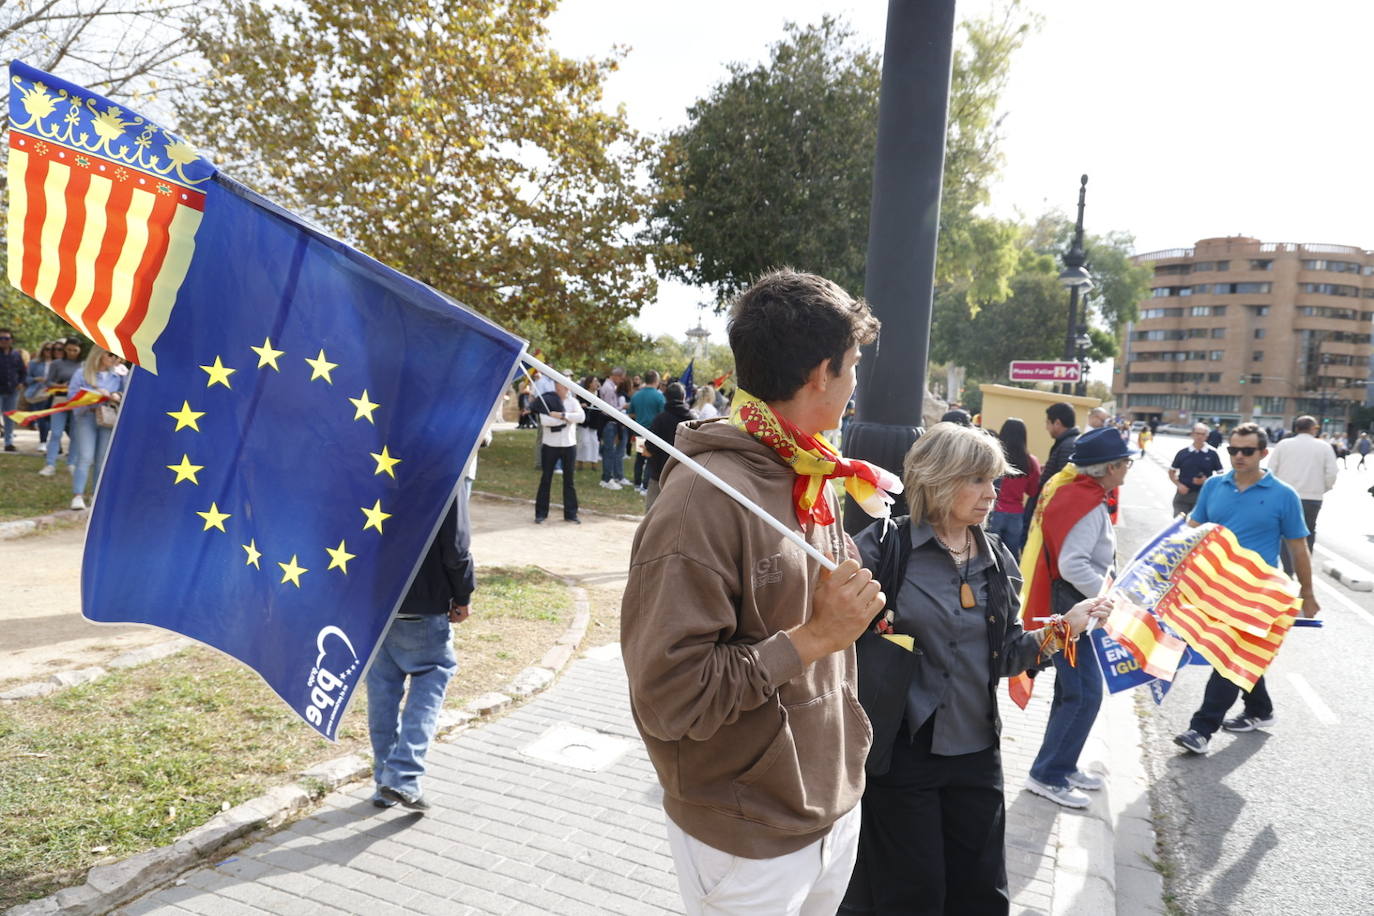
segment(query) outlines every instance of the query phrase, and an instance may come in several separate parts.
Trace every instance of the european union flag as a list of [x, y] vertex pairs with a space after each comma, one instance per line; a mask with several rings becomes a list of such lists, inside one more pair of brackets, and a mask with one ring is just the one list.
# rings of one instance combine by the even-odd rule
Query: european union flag
[[[71, 297], [90, 294], [81, 328], [99, 331], [122, 353], [134, 346], [146, 367], [156, 355], [156, 374], [136, 369], [122, 406], [90, 521], [82, 574], [83, 613], [93, 621], [147, 623], [183, 633], [245, 662], [322, 735], [333, 739], [342, 715], [459, 482], [460, 474], [523, 350], [522, 341], [428, 288], [358, 253], [222, 175], [161, 129], [83, 89], [16, 65], [10, 107], [29, 165], [45, 171], [29, 184], [28, 215], [64, 221], [61, 233], [35, 236], [62, 240], [51, 252], [37, 242], [31, 253], [35, 281], [68, 317]], [[83, 290], [82, 282], [110, 254], [135, 275], [127, 297]], [[192, 199], [198, 216], [169, 244], [167, 226], [185, 215], [170, 206], [160, 230], [157, 207], [165, 198]], [[165, 328], [140, 326], [166, 297]], [[122, 317], [105, 317], [122, 302]]]

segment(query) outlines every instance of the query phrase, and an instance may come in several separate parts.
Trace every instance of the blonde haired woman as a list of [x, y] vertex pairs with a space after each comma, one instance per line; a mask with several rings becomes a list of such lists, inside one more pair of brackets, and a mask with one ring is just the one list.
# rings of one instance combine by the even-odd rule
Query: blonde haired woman
[[1019, 624], [1019, 570], [1008, 549], [982, 527], [996, 500], [994, 480], [1011, 472], [998, 441], [982, 430], [941, 422], [925, 433], [907, 453], [902, 474], [911, 516], [874, 523], [856, 538], [862, 562], [880, 581], [889, 605], [857, 644], [860, 697], [875, 732], [868, 762], [858, 860], [841, 913], [1006, 913], [1009, 907], [1004, 848], [1004, 802], [996, 689], [1000, 678], [1047, 665], [1052, 654], [1072, 645], [1092, 617], [1106, 617], [1106, 608], [1098, 598], [1081, 602], [1044, 631], [1026, 634]]
[[717, 418], [720, 414], [715, 405], [716, 389], [710, 384], [697, 387], [692, 410], [697, 420], [708, 420]]
[[[93, 407], [80, 407], [70, 412], [69, 425], [72, 437], [73, 498], [70, 507], [75, 510], [85, 509], [84, 492], [93, 465], [97, 482], [104, 462], [114, 426], [99, 425], [96, 414], [101, 405]], [[116, 404], [121, 399], [128, 372], [117, 371], [121, 363], [118, 356], [98, 346], [93, 346], [81, 367], [76, 370], [69, 383], [69, 396], [74, 397], [83, 390], [93, 390], [106, 395]]]

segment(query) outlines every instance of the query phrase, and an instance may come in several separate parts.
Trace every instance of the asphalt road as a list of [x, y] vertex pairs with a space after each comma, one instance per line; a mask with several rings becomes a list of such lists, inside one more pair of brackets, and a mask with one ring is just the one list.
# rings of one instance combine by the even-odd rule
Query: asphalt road
[[[1268, 732], [1217, 733], [1206, 757], [1186, 756], [1170, 739], [1185, 728], [1201, 698], [1208, 671], [1200, 666], [1184, 670], [1161, 707], [1146, 701], [1146, 753], [1167, 867], [1167, 889], [1182, 913], [1370, 915], [1374, 907], [1374, 782], [1369, 779], [1374, 758], [1374, 708], [1368, 701], [1367, 663], [1374, 657], [1374, 594], [1351, 592], [1319, 572], [1324, 549], [1374, 572], [1374, 500], [1365, 491], [1374, 481], [1374, 460], [1361, 472], [1353, 459], [1326, 500], [1318, 522], [1318, 592], [1324, 629], [1292, 630], [1267, 679], [1278, 721]], [[1186, 439], [1160, 436], [1149, 450], [1155, 459], [1137, 464], [1128, 478], [1122, 500], [1126, 514], [1119, 537], [1123, 560], [1139, 544], [1141, 538], [1167, 521], [1172, 490], [1163, 468]]]

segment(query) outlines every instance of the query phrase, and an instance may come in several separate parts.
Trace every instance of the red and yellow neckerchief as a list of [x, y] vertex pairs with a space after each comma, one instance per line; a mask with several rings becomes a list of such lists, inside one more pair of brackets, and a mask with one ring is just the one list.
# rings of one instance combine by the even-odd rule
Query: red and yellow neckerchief
[[732, 401], [729, 422], [772, 449], [797, 475], [793, 493], [797, 517], [804, 527], [809, 521], [826, 527], [836, 520], [822, 492], [828, 479], [843, 477], [846, 491], [871, 517], [888, 518], [893, 500], [890, 494], [902, 492], [901, 480], [887, 470], [862, 460], [845, 458], [821, 435], [807, 435], [763, 402], [741, 389], [737, 389]]

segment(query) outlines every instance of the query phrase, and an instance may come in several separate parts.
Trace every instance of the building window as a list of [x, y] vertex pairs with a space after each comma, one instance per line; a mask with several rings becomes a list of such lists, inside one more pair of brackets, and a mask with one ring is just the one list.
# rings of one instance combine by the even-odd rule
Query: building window
[[1190, 315], [1193, 317], [1204, 317], [1209, 316], [1213, 313], [1211, 307], [1207, 306], [1193, 306], [1190, 311]]
[[1352, 285], [1324, 283], [1299, 283], [1299, 291], [1303, 293], [1325, 295], [1349, 297], [1356, 297], [1360, 296], [1360, 290]]
[[1351, 261], [1319, 260], [1302, 260], [1303, 269], [1312, 270], [1321, 270], [1344, 273], [1361, 273], [1361, 265]]
[[1262, 413], [1276, 415], [1284, 413], [1286, 399], [1283, 397], [1256, 397], [1254, 401], [1255, 405], [1259, 408]]
[[1182, 312], [1182, 308], [1156, 308], [1152, 309], [1146, 309], [1141, 312], [1141, 319], [1174, 318], [1181, 317]]
[[1264, 357], [1264, 351], [1257, 350], [1252, 352], [1252, 361], [1259, 362], [1263, 361]]
[[1253, 332], [1253, 338], [1257, 340], [1260, 339], [1264, 339], [1266, 335], [1266, 328], [1255, 328]]
[[1209, 358], [1212, 361], [1221, 361], [1224, 357], [1224, 351], [1220, 350], [1210, 351]]
[[1345, 309], [1329, 307], [1300, 306], [1297, 310], [1298, 314], [1303, 316], [1347, 320], [1357, 320], [1360, 313], [1353, 309]]
[[1248, 309], [1253, 317], [1263, 317], [1269, 315], [1270, 307], [1266, 305], [1249, 305], [1244, 308]]
[[1190, 265], [1185, 263], [1183, 264], [1161, 265], [1155, 267], [1154, 272], [1156, 276], [1162, 276], [1185, 275], [1190, 272]]
[[1262, 380], [1262, 374], [1251, 374], [1249, 378], [1249, 384], [1260, 384]]
[[1225, 327], [1216, 327], [1210, 329], [1210, 337], [1213, 339], [1220, 339], [1225, 337]]
[[1249, 263], [1250, 270], [1262, 270], [1267, 271], [1272, 270], [1273, 261], [1270, 259], [1252, 259]]
[[1221, 373], [1207, 373], [1207, 381], [1213, 383], [1219, 383], [1221, 380]]

